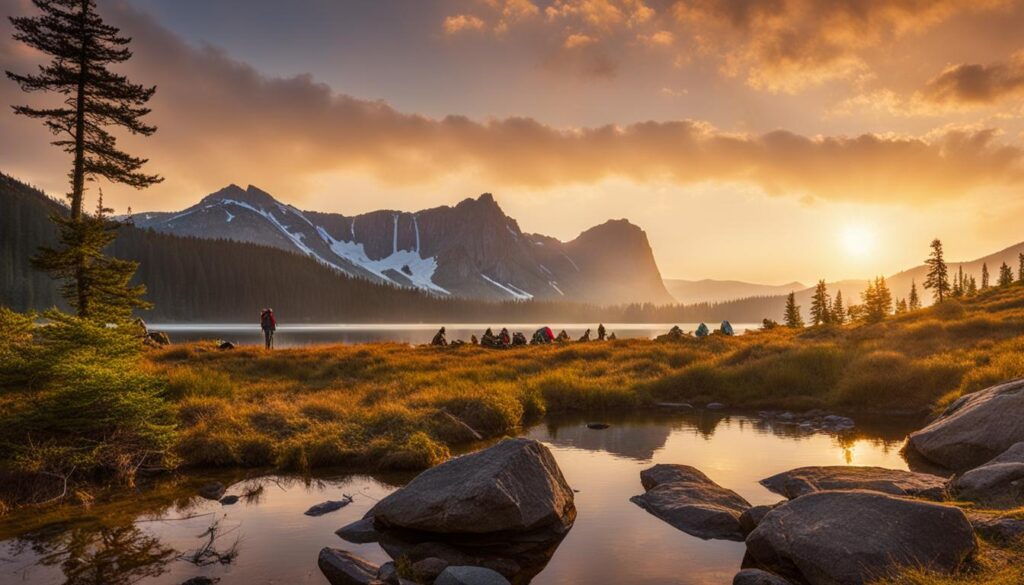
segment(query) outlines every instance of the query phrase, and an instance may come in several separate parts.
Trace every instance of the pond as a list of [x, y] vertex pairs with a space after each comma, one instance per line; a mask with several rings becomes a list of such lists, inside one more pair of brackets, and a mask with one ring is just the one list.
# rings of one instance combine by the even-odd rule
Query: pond
[[[670, 526], [628, 501], [642, 490], [638, 473], [656, 463], [682, 463], [696, 466], [721, 485], [733, 489], [755, 505], [773, 503], [782, 499], [759, 485], [758, 480], [784, 470], [807, 465], [872, 465], [907, 470], [899, 451], [906, 434], [920, 422], [911, 420], [861, 421], [853, 434], [837, 435], [810, 432], [795, 426], [775, 424], [744, 414], [701, 411], [689, 413], [646, 413], [601, 419], [612, 425], [606, 430], [589, 430], [585, 418], [551, 418], [522, 432], [548, 445], [576, 494], [577, 520], [544, 569], [531, 582], [536, 585], [573, 584], [729, 584], [744, 555], [744, 543], [696, 539]], [[0, 542], [0, 583], [61, 584], [177, 584], [197, 575], [221, 578], [220, 584], [326, 584], [315, 562], [323, 546], [343, 547], [377, 564], [390, 560], [376, 544], [355, 545], [342, 541], [333, 531], [363, 516], [375, 502], [407, 481], [410, 476], [325, 475], [314, 478], [263, 476], [233, 481], [226, 492], [244, 497], [230, 507], [196, 497], [196, 487], [215, 475], [195, 477], [55, 522], [43, 529]], [[341, 498], [343, 494], [353, 495], [353, 502], [340, 510], [314, 519], [302, 513], [312, 505]]]
[[[496, 333], [503, 327], [508, 327], [511, 332], [523, 332], [529, 339], [534, 331], [544, 326], [550, 326], [556, 334], [563, 329], [575, 340], [589, 328], [596, 339], [597, 324], [566, 323], [552, 324], [510, 324], [497, 322], [492, 324], [280, 324], [275, 335], [275, 347], [280, 348], [329, 343], [397, 342], [415, 344], [429, 343], [442, 325], [446, 326], [448, 341], [462, 339], [468, 342], [473, 334], [479, 338], [488, 326]], [[149, 323], [150, 330], [167, 332], [173, 342], [188, 342], [210, 339], [221, 339], [247, 345], [263, 344], [263, 336], [258, 324], [192, 323]], [[665, 333], [675, 324], [625, 323], [606, 323], [609, 334], [614, 332], [618, 338], [640, 338], [649, 339]], [[761, 325], [736, 323], [732, 325], [738, 334]], [[691, 332], [697, 329], [698, 323], [678, 324], [685, 331]], [[719, 324], [709, 323], [711, 329], [717, 328]]]

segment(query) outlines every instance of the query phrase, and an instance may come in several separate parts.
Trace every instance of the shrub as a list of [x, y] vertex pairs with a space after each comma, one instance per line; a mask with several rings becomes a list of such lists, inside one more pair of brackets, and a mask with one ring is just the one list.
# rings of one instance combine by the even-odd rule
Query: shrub
[[966, 314], [966, 310], [961, 302], [956, 299], [948, 298], [942, 302], [936, 304], [930, 309], [934, 316], [942, 320], [955, 320], [963, 318]]
[[388, 451], [380, 460], [379, 466], [384, 469], [395, 470], [422, 470], [433, 466], [447, 459], [451, 455], [446, 447], [438, 443], [423, 432], [416, 432], [409, 436], [404, 443]]
[[170, 371], [167, 376], [167, 385], [165, 393], [165, 397], [172, 400], [181, 400], [181, 398], [203, 396], [230, 399], [235, 395], [235, 388], [230, 376], [224, 371], [205, 368], [177, 368]]

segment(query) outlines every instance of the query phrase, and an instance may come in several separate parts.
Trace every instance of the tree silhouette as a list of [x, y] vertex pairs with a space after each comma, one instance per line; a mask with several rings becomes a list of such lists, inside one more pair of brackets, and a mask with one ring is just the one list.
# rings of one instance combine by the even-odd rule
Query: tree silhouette
[[847, 317], [841, 290], [836, 293], [835, 301], [832, 304], [832, 312], [831, 319], [833, 323], [840, 325], [844, 324]]
[[812, 324], [816, 326], [820, 324], [827, 324], [831, 322], [832, 310], [830, 297], [827, 291], [827, 287], [824, 280], [819, 280], [815, 288], [810, 309], [811, 313]]
[[786, 326], [792, 328], [802, 328], [804, 324], [800, 311], [800, 306], [796, 304], [794, 292], [790, 292], [786, 301], [784, 316], [784, 321]]
[[999, 270], [998, 285], [1002, 287], [1004, 286], [1008, 286], [1013, 283], [1014, 278], [1012, 269], [1004, 261], [1001, 265]]
[[63, 291], [80, 316], [91, 316], [101, 298], [116, 298], [133, 307], [142, 305], [134, 290], [112, 291], [120, 281], [127, 285], [135, 269], [132, 264], [98, 260], [103, 254], [95, 248], [114, 233], [109, 220], [102, 217], [88, 218], [82, 207], [87, 184], [99, 178], [141, 189], [161, 181], [161, 177], [140, 172], [147, 160], [130, 155], [117, 147], [116, 138], [107, 130], [113, 126], [137, 135], [148, 136], [157, 130], [140, 119], [151, 111], [146, 106], [156, 89], [132, 83], [123, 75], [112, 72], [108, 66], [126, 62], [133, 54], [127, 49], [130, 39], [121, 36], [118, 29], [105, 23], [97, 13], [94, 0], [31, 0], [43, 14], [36, 16], [10, 18], [15, 30], [13, 38], [53, 58], [33, 74], [5, 73], [25, 91], [55, 93], [64, 97], [57, 107], [13, 106], [16, 114], [39, 120], [57, 137], [53, 144], [72, 156], [70, 203], [70, 215], [66, 218], [54, 218], [61, 230], [60, 248], [41, 250], [37, 266], [66, 281]]
[[949, 280], [948, 269], [944, 259], [942, 243], [939, 239], [934, 239], [931, 244], [932, 251], [925, 263], [928, 268], [927, 276], [924, 285], [925, 289], [933, 289], [933, 294], [937, 302], [942, 302], [951, 289]]
[[873, 282], [869, 282], [867, 289], [862, 294], [863, 309], [862, 316], [863, 320], [870, 323], [880, 322], [893, 312], [893, 299], [884, 277], [877, 277]]
[[1024, 282], [1024, 253], [1019, 253], [1019, 260], [1018, 273], [1017, 282]]
[[989, 288], [990, 284], [990, 277], [988, 268], [987, 263], [983, 263], [981, 277], [981, 289], [983, 290]]
[[916, 282], [912, 279], [912, 284], [909, 295], [908, 300], [908, 310], [913, 311], [917, 310], [921, 308], [921, 303], [916, 287]]

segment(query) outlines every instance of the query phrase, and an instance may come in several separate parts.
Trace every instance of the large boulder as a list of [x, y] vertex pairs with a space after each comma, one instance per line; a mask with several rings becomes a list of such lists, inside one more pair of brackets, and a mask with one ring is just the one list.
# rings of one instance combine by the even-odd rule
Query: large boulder
[[367, 513], [380, 526], [443, 534], [473, 534], [529, 531], [546, 527], [554, 527], [565, 532], [575, 519], [573, 491], [567, 484], [550, 451], [542, 444], [534, 440], [519, 438], [505, 440], [492, 447], [453, 459], [422, 473], [405, 486], [384, 498]]
[[631, 501], [678, 529], [703, 539], [718, 539], [743, 540], [744, 533], [739, 520], [742, 513], [750, 507], [750, 503], [734, 492], [718, 485], [700, 471], [690, 466], [661, 464], [641, 472], [641, 482], [647, 490], [644, 494], [632, 497]]
[[763, 519], [771, 510], [786, 502], [782, 501], [775, 504], [754, 506], [744, 511], [739, 517], [739, 521], [743, 534], [746, 535], [753, 531], [760, 523]]
[[874, 467], [846, 466], [816, 466], [798, 468], [775, 475], [760, 481], [763, 486], [772, 491], [791, 499], [819, 491], [862, 489], [886, 493], [892, 495], [920, 497], [939, 501], [947, 499], [946, 486], [946, 479], [935, 475]]
[[952, 488], [958, 498], [982, 503], [992, 507], [1009, 508], [1024, 505], [1024, 442], [1019, 442], [995, 458], [980, 466], [963, 473], [952, 482]]
[[510, 585], [509, 581], [499, 573], [489, 569], [481, 567], [465, 566], [455, 566], [453, 567], [447, 567], [437, 578], [434, 582], [434, 585]]
[[960, 471], [976, 467], [990, 460], [1024, 439], [1024, 383], [1024, 379], [1019, 379], [963, 396], [954, 402], [933, 422], [924, 428], [908, 435], [907, 449], [915, 452], [927, 460], [949, 469]]
[[768, 572], [757, 569], [743, 569], [733, 577], [732, 585], [791, 585], [789, 581], [783, 578]]
[[1009, 544], [1024, 544], [1024, 520], [1012, 517], [993, 515], [980, 512], [967, 512], [968, 518], [977, 534], [986, 539]]
[[956, 572], [976, 547], [972, 526], [962, 511], [955, 507], [897, 497], [865, 490], [815, 492], [792, 500], [770, 511], [746, 540], [748, 552], [757, 564], [783, 576], [812, 585], [861, 585], [905, 567], [918, 567], [947, 574]]
[[379, 583], [377, 576], [379, 567], [345, 550], [325, 546], [320, 552], [318, 558], [318, 566], [331, 585], [368, 585], [372, 583]]

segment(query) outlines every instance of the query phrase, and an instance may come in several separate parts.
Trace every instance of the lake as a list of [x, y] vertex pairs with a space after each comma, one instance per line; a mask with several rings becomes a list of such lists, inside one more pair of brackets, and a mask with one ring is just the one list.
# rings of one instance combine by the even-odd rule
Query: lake
[[[775, 424], [744, 414], [701, 411], [685, 413], [645, 413], [601, 419], [612, 424], [607, 430], [590, 430], [583, 417], [551, 418], [521, 433], [548, 444], [576, 495], [577, 520], [544, 569], [531, 582], [536, 585], [669, 584], [692, 585], [729, 584], [743, 557], [744, 543], [698, 539], [669, 526], [630, 502], [629, 497], [642, 493], [639, 472], [656, 463], [682, 463], [696, 466], [721, 485], [733, 489], [755, 505], [773, 503], [782, 499], [759, 485], [758, 480], [782, 471], [806, 465], [873, 465], [907, 470], [899, 451], [906, 434], [920, 422], [902, 419], [876, 422], [858, 420], [857, 431], [846, 435], [815, 433], [790, 425]], [[149, 493], [57, 521], [40, 531], [0, 542], [0, 583], [57, 584], [177, 584], [198, 575], [221, 578], [220, 584], [327, 584], [317, 567], [317, 554], [324, 545], [348, 549], [377, 564], [390, 559], [376, 544], [353, 545], [334, 535], [336, 529], [360, 518], [375, 502], [411, 478], [407, 475], [385, 476], [321, 474], [316, 479], [274, 475], [244, 479], [209, 475], [171, 482]], [[232, 483], [226, 493], [246, 496], [228, 507], [195, 496], [196, 486], [216, 477]], [[237, 553], [229, 562], [198, 566], [189, 559], [210, 540], [206, 533], [215, 524], [217, 528], [213, 550]], [[314, 519], [303, 514], [309, 506], [349, 493], [355, 500], [343, 509]]]
[[[275, 335], [275, 347], [282, 348], [315, 344], [385, 342], [420, 344], [429, 343], [442, 325], [446, 327], [448, 341], [462, 339], [468, 342], [472, 335], [480, 336], [488, 326], [496, 333], [503, 327], [508, 327], [511, 332], [523, 332], [529, 340], [535, 330], [549, 325], [556, 334], [563, 329], [575, 340], [590, 328], [595, 339], [598, 324], [567, 323], [563, 324], [497, 324], [280, 324]], [[150, 330], [167, 332], [173, 342], [188, 342], [209, 339], [223, 339], [239, 344], [263, 344], [263, 336], [258, 324], [215, 324], [149, 323]], [[604, 324], [609, 334], [614, 332], [618, 338], [652, 338], [665, 333], [676, 324], [622, 323]], [[761, 324], [732, 324], [737, 333], [756, 328]], [[698, 323], [677, 324], [685, 331], [691, 332], [697, 329]], [[715, 329], [720, 324], [708, 323], [708, 328]]]

